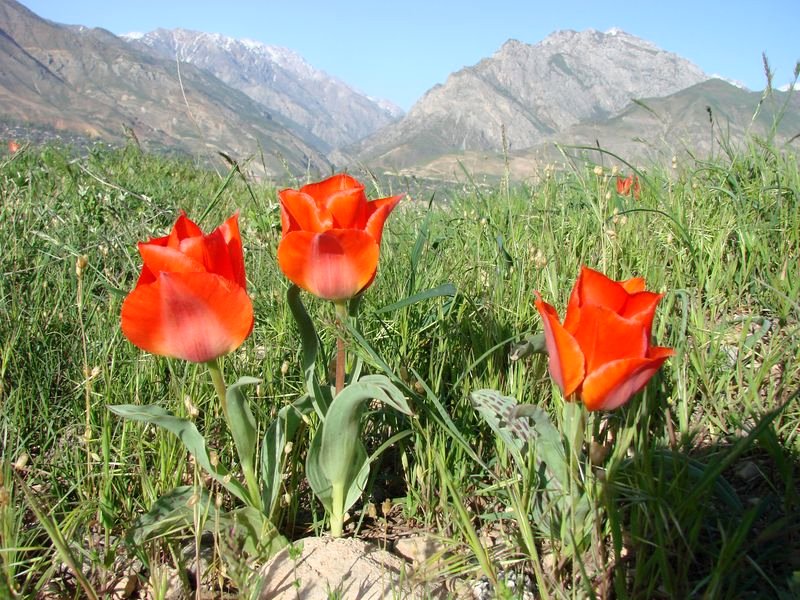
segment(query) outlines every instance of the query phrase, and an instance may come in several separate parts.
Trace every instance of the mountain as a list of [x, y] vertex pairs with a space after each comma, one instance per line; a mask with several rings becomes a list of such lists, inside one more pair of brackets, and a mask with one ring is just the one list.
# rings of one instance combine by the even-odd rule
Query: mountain
[[[623, 167], [615, 156], [635, 165], [670, 164], [673, 157], [707, 157], [725, 152], [726, 147], [741, 149], [749, 136], [758, 136], [779, 146], [790, 142], [800, 144], [800, 95], [775, 90], [770, 95], [749, 91], [720, 79], [712, 78], [666, 96], [634, 100], [613, 118], [582, 122], [550, 135], [533, 147], [504, 154], [493, 150], [443, 154], [426, 163], [400, 170], [398, 174], [436, 180], [450, 180], [463, 178], [463, 170], [496, 178], [509, 174], [512, 179], [522, 179], [540, 173], [543, 166], [564, 160], [563, 152], [579, 159], [584, 157], [594, 163], [616, 164]], [[600, 146], [605, 153], [586, 149]]]
[[389, 102], [376, 100], [356, 91], [345, 83], [311, 66], [299, 55], [291, 50], [250, 40], [239, 40], [217, 34], [196, 32], [183, 29], [159, 29], [145, 34], [129, 34], [122, 37], [139, 46], [153, 49], [159, 56], [173, 60], [178, 59], [206, 70], [227, 84], [267, 107], [270, 112], [281, 115], [323, 141], [328, 150], [353, 143], [400, 118], [404, 111]]
[[581, 32], [559, 30], [533, 46], [510, 39], [493, 56], [449, 76], [446, 82], [431, 89], [413, 106], [405, 118], [345, 150], [365, 163], [395, 169], [426, 162], [444, 154], [467, 151], [502, 151], [504, 135], [506, 147], [512, 150], [532, 147], [552, 135], [580, 122], [606, 119], [619, 112], [634, 98], [664, 96], [707, 79], [706, 75], [691, 62], [637, 37], [618, 30], [602, 32], [589, 29]]
[[291, 132], [280, 115], [273, 115], [262, 105], [203, 70], [191, 65], [181, 65], [179, 72], [174, 60], [162, 59], [138, 50], [106, 30], [56, 24], [42, 19], [14, 0], [0, 0], [0, 113], [4, 119], [48, 127], [112, 141], [121, 141], [132, 132], [145, 147], [176, 149], [197, 156], [216, 157], [217, 150], [238, 158], [246, 158], [262, 150], [266, 175], [285, 173], [287, 164], [295, 172], [330, 171], [330, 164], [312, 144]]
[[766, 96], [761, 92], [753, 92], [717, 78], [713, 78], [665, 97], [647, 98], [631, 103], [615, 117], [601, 122], [579, 124], [568, 129], [556, 137], [560, 144], [592, 145], [596, 143], [622, 157], [631, 157], [643, 164], [666, 159], [687, 152], [703, 157], [719, 153], [725, 144], [740, 145], [749, 134], [764, 138], [773, 136], [776, 144], [784, 144], [800, 133], [800, 95], [777, 91]]

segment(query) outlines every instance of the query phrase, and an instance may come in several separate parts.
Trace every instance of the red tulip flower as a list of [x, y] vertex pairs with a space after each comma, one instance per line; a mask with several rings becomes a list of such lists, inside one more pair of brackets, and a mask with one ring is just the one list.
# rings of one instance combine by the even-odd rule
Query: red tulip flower
[[8, 150], [10, 154], [13, 154], [17, 152], [20, 148], [20, 144], [15, 140], [11, 140], [9, 141], [8, 142]]
[[280, 268], [289, 279], [300, 287], [321, 298], [338, 302], [350, 299], [366, 289], [373, 281], [377, 268], [380, 244], [384, 223], [401, 198], [401, 195], [368, 201], [362, 184], [346, 174], [338, 174], [322, 181], [303, 186], [299, 190], [285, 189], [279, 193], [282, 228], [282, 236], [277, 253]]
[[252, 303], [247, 293], [242, 247], [237, 214], [207, 235], [184, 214], [180, 215], [168, 236], [153, 239], [138, 245], [144, 264], [135, 288], [124, 300], [121, 313], [121, 324], [124, 335], [139, 348], [155, 354], [179, 358], [198, 363], [211, 361], [238, 348], [251, 332], [254, 320]]
[[549, 373], [566, 397], [577, 394], [589, 410], [612, 410], [627, 402], [631, 396], [643, 388], [667, 358], [675, 353], [669, 348], [650, 346], [652, 323], [656, 307], [663, 294], [644, 291], [645, 283], [641, 277], [617, 282], [598, 272], [584, 266], [572, 291], [563, 324], [559, 320], [556, 310], [541, 299], [538, 291], [535, 304], [542, 317], [546, 344], [549, 356]]
[[634, 175], [630, 175], [626, 178], [623, 178], [617, 175], [616, 185], [618, 194], [623, 195], [631, 195], [631, 192], [635, 199], [639, 199], [641, 190], [640, 184], [638, 178]]

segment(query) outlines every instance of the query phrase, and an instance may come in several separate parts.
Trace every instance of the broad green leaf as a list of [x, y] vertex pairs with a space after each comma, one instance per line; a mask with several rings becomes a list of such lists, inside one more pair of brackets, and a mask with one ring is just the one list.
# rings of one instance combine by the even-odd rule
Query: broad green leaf
[[[306, 466], [306, 476], [312, 489], [319, 499], [328, 513], [334, 512], [332, 492], [333, 482], [322, 464], [321, 457], [323, 456], [322, 443], [325, 424], [323, 423], [314, 436], [308, 451]], [[354, 446], [352, 455], [346, 466], [346, 473], [342, 478], [345, 489], [344, 505], [340, 508], [342, 513], [346, 512], [359, 498], [365, 489], [368, 477], [370, 464], [363, 444], [359, 439]]]
[[509, 360], [516, 361], [535, 353], [547, 353], [544, 332], [536, 334], [528, 334], [524, 336], [521, 342], [516, 343], [512, 343], [509, 353]]
[[[234, 539], [237, 547], [241, 547], [245, 554], [251, 557], [266, 560], [283, 548], [288, 545], [288, 540], [280, 534], [269, 518], [262, 512], [251, 506], [245, 506], [219, 515], [219, 524], [227, 530]], [[225, 553], [222, 554], [225, 559]]]
[[[315, 397], [318, 386], [316, 379], [315, 366], [318, 349], [318, 337], [314, 325], [303, 304], [300, 294], [300, 288], [292, 284], [287, 291], [287, 301], [293, 316], [298, 326], [300, 335], [303, 355], [303, 369], [308, 392], [311, 397]], [[324, 415], [327, 407], [322, 405], [321, 410]], [[316, 400], [323, 401], [322, 397]]]
[[109, 405], [108, 409], [119, 416], [132, 420], [153, 424], [163, 428], [177, 436], [195, 459], [198, 465], [216, 480], [231, 493], [248, 505], [248, 493], [240, 482], [232, 477], [224, 466], [220, 464], [212, 466], [207, 450], [204, 437], [200, 434], [193, 422], [174, 416], [161, 406], [155, 405]]
[[370, 468], [370, 462], [367, 457], [366, 451], [362, 443], [353, 464], [352, 473], [352, 477], [346, 489], [345, 504], [342, 510], [346, 511], [355, 504], [362, 495], [366, 487]]
[[322, 436], [321, 431], [324, 426], [324, 422], [316, 431], [311, 441], [306, 458], [306, 476], [311, 487], [314, 492], [323, 505], [326, 512], [330, 514], [332, 511], [332, 483], [325, 471], [320, 464], [321, 446]]
[[405, 415], [411, 416], [412, 412], [410, 407], [403, 392], [389, 380], [387, 376], [376, 374], [363, 376], [357, 382], [377, 386], [383, 390], [386, 394], [384, 402]]
[[309, 397], [305, 395], [293, 403], [280, 409], [275, 419], [267, 430], [262, 440], [260, 469], [262, 490], [262, 501], [265, 512], [272, 517], [277, 508], [286, 456], [285, 448], [288, 442], [293, 440], [302, 421], [302, 417], [311, 413], [314, 409]]
[[166, 535], [181, 529], [194, 527], [194, 516], [196, 511], [203, 515], [214, 517], [216, 513], [216, 509], [206, 489], [190, 486], [180, 486], [163, 495], [153, 504], [148, 512], [140, 516], [126, 534], [127, 542], [137, 547], [146, 541]]
[[530, 426], [526, 420], [516, 413], [517, 403], [514, 398], [502, 395], [498, 391], [489, 389], [471, 391], [469, 398], [472, 405], [493, 431], [502, 441], [511, 454], [521, 472], [525, 467], [525, 461], [523, 453], [533, 435]]
[[254, 472], [254, 460], [257, 441], [257, 427], [255, 419], [250, 409], [248, 401], [241, 388], [245, 385], [251, 385], [259, 383], [259, 379], [244, 376], [227, 388], [226, 398], [228, 407], [229, 425], [242, 468], [249, 472]]
[[340, 509], [345, 512], [363, 493], [369, 470], [369, 462], [361, 437], [361, 419], [366, 401], [376, 400], [393, 407], [406, 414], [412, 414], [403, 393], [384, 376], [365, 376], [359, 381], [348, 386], [333, 399], [323, 422], [315, 434], [308, 452], [306, 468], [306, 473], [312, 488], [320, 499], [328, 512], [332, 512], [332, 487], [336, 484], [343, 486], [345, 506]]
[[514, 413], [518, 417], [530, 417], [534, 435], [533, 441], [535, 456], [544, 463], [555, 478], [561, 489], [569, 489], [569, 471], [566, 452], [563, 443], [563, 436], [555, 426], [546, 411], [533, 405], [522, 404], [517, 406]]
[[167, 493], [154, 503], [148, 512], [140, 516], [127, 534], [127, 542], [136, 547], [149, 540], [168, 535], [182, 529], [192, 529], [196, 526], [195, 518], [198, 513], [202, 516], [202, 531], [212, 532], [221, 530], [231, 535], [237, 548], [241, 548], [247, 556], [265, 560], [289, 543], [279, 533], [272, 522], [262, 512], [251, 506], [242, 507], [228, 512], [218, 511], [207, 490], [190, 486], [180, 486]]

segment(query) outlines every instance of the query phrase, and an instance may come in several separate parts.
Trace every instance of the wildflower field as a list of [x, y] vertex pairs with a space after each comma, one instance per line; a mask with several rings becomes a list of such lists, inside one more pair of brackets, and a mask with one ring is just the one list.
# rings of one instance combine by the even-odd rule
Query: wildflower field
[[[367, 172], [259, 183], [234, 170], [219, 174], [180, 159], [144, 154], [134, 147], [76, 156], [60, 148], [24, 146], [0, 158], [0, 598], [261, 598], [268, 584], [261, 567], [294, 541], [312, 536], [356, 537], [390, 550], [401, 537], [424, 535], [437, 551], [409, 565], [396, 597], [470, 597], [470, 581], [483, 580], [498, 598], [794, 598], [800, 596], [800, 169], [793, 149], [755, 142], [709, 159], [677, 159], [668, 167], [634, 167], [606, 154], [599, 165], [578, 161], [547, 167], [518, 184], [479, 185], [466, 175], [462, 183], [377, 182]], [[529, 590], [507, 585], [512, 570], [530, 580]], [[330, 597], [356, 597], [331, 589]]]

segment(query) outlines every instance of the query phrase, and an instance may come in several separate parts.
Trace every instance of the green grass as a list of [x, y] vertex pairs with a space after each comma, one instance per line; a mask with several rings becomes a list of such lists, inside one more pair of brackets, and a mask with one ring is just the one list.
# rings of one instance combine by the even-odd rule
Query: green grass
[[[452, 553], [444, 577], [495, 577], [500, 566], [515, 563], [537, 575], [541, 597], [689, 598], [791, 598], [800, 592], [800, 491], [796, 474], [800, 452], [800, 343], [800, 173], [796, 155], [755, 143], [710, 162], [697, 161], [642, 174], [642, 199], [617, 197], [611, 179], [584, 168], [546, 171], [535, 184], [482, 190], [468, 182], [461, 188], [422, 193], [398, 207], [386, 226], [378, 277], [362, 301], [360, 327], [366, 345], [348, 342], [372, 372], [386, 371], [405, 390], [416, 416], [409, 421], [383, 409], [369, 416], [364, 435], [371, 450], [402, 428], [412, 431], [378, 463], [369, 500], [379, 505], [387, 496], [403, 508], [401, 520], [444, 539]], [[98, 596], [135, 556], [145, 563], [144, 576], [155, 580], [178, 562], [192, 530], [134, 546], [124, 543], [127, 527], [173, 487], [199, 481], [216, 494], [171, 434], [114, 417], [106, 405], [154, 402], [187, 417], [186, 397], [199, 410], [195, 423], [228, 464], [235, 453], [204, 367], [143, 354], [119, 332], [119, 306], [139, 275], [136, 242], [166, 233], [181, 208], [196, 219], [211, 207], [202, 225], [208, 231], [239, 209], [248, 278], [256, 313], [255, 331], [225, 362], [226, 378], [254, 375], [263, 379], [251, 398], [261, 434], [279, 408], [297, 397], [304, 388], [298, 333], [285, 300], [287, 285], [274, 260], [281, 229], [275, 189], [234, 177], [227, 181], [179, 160], [141, 154], [131, 148], [74, 158], [62, 149], [32, 147], [0, 162], [0, 596], [33, 597], [48, 590], [79, 598], [83, 591], [52, 542], [59, 538]], [[561, 428], [565, 414], [547, 374], [544, 355], [509, 360], [510, 345], [541, 329], [532, 294], [536, 289], [562, 313], [581, 263], [617, 278], [644, 275], [649, 289], [666, 292], [655, 319], [654, 340], [677, 351], [643, 393], [614, 413], [591, 415], [585, 427], [611, 449], [602, 466], [577, 465], [595, 516], [588, 531], [569, 517], [558, 531], [530, 517], [540, 485], [532, 455], [522, 474], [468, 402], [469, 392], [488, 387], [546, 409]], [[302, 480], [306, 440], [294, 446], [286, 481], [290, 499], [277, 519], [281, 530], [294, 537], [321, 526], [322, 510]], [[303, 294], [329, 358], [334, 351], [336, 329], [330, 305]], [[214, 589], [251, 594], [257, 582], [236, 566], [213, 572]], [[446, 283], [457, 291], [392, 309], [396, 302]], [[81, 254], [89, 261], [79, 285], [74, 265]], [[494, 533], [502, 543], [483, 549], [481, 535]], [[575, 460], [587, 460], [581, 446]]]

